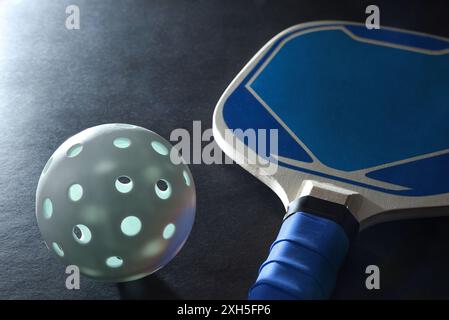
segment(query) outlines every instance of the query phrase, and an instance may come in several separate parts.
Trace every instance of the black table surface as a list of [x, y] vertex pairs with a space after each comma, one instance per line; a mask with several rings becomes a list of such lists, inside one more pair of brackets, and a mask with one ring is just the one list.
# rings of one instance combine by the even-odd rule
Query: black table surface
[[[282, 220], [283, 205], [273, 192], [237, 165], [191, 165], [197, 188], [197, 215], [193, 230], [184, 248], [168, 265], [153, 275], [134, 282], [118, 284], [99, 282], [82, 277], [80, 291], [70, 291], [65, 288], [65, 269], [45, 248], [35, 220], [35, 192], [40, 172], [52, 152], [68, 137], [88, 127], [104, 123], [124, 122], [142, 126], [157, 132], [168, 139], [172, 130], [178, 128], [192, 129], [192, 121], [200, 120], [204, 129], [210, 128], [213, 109], [222, 92], [247, 61], [273, 36], [291, 25], [314, 20], [334, 20], [365, 21], [367, 1], [185, 0], [133, 0], [125, 1], [103, 0], [17, 1], [0, 2], [0, 208], [0, 299], [126, 299], [133, 298], [234, 299], [245, 298]], [[449, 298], [449, 217], [382, 223], [359, 233], [344, 265], [333, 299], [381, 298]], [[449, 10], [445, 2], [375, 1], [381, 8], [381, 24], [449, 36]], [[381, 290], [369, 291], [365, 288], [365, 267], [371, 264], [379, 265], [381, 272]], [[81, 12], [81, 30], [65, 29], [65, 8], [72, 3], [78, 5]]]

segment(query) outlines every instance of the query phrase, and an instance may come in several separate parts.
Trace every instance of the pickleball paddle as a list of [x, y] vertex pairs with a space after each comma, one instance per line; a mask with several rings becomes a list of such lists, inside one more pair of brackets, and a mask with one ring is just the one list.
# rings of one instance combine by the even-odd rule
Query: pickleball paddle
[[[326, 21], [301, 24], [288, 29], [273, 38], [257, 53], [231, 83], [218, 102], [213, 117], [213, 130], [215, 139], [224, 152], [272, 189], [282, 201], [287, 211], [278, 236], [271, 247], [268, 258], [260, 267], [258, 277], [249, 294], [249, 299], [323, 299], [331, 296], [338, 272], [346, 255], [352, 238], [360, 228], [383, 221], [449, 214], [449, 192], [449, 39], [384, 26], [377, 30], [367, 30], [363, 24], [338, 21]], [[259, 147], [270, 137], [269, 147]], [[257, 143], [250, 143], [255, 135]]]

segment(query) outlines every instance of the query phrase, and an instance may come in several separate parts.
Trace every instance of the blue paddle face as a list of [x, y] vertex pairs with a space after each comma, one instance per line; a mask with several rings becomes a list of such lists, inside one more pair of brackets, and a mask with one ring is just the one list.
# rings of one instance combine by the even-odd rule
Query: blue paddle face
[[362, 25], [339, 23], [328, 23], [321, 25], [292, 29], [275, 38], [259, 55], [229, 89], [221, 105], [220, 116], [228, 129], [278, 129], [278, 166], [313, 176], [322, 177], [329, 181], [401, 197], [441, 196], [449, 192], [449, 40], [395, 29], [368, 30]]

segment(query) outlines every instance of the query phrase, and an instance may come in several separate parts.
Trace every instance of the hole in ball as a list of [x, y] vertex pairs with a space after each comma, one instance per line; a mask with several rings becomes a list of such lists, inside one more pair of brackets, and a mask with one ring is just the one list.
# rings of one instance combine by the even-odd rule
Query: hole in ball
[[115, 186], [117, 190], [118, 191], [122, 193], [127, 193], [131, 191], [133, 187], [133, 181], [127, 176], [121, 176], [116, 179]]
[[127, 138], [123, 137], [119, 137], [119, 138], [114, 139], [113, 144], [118, 148], [125, 149], [123, 148], [128, 148], [131, 144], [131, 140]]
[[53, 206], [52, 201], [48, 198], [46, 198], [43, 202], [42, 210], [44, 218], [49, 219], [50, 219], [53, 213]]
[[172, 223], [171, 223], [167, 225], [166, 226], [163, 231], [163, 238], [167, 240], [168, 239], [169, 239], [174, 235], [176, 228], [174, 224]]
[[83, 189], [81, 185], [79, 184], [74, 184], [69, 187], [68, 194], [69, 199], [75, 202], [80, 200], [82, 198], [83, 194]]
[[61, 247], [60, 245], [55, 242], [53, 242], [52, 245], [52, 247], [55, 252], [58, 256], [62, 257], [64, 256], [64, 252]]
[[90, 230], [87, 226], [80, 224], [79, 224], [75, 226], [72, 231], [74, 238], [78, 243], [82, 244], [86, 244], [90, 242], [92, 237], [91, 231]]
[[160, 179], [156, 182], [155, 186], [155, 190], [156, 194], [159, 198], [164, 200], [169, 198], [172, 192], [170, 183], [166, 180], [164, 179]]
[[187, 186], [190, 186], [190, 178], [187, 172], [187, 171], [184, 170], [183, 173], [183, 177], [185, 182]]
[[168, 151], [167, 147], [160, 142], [156, 141], [152, 141], [151, 144], [152, 148], [158, 153], [165, 156], [168, 155]]
[[117, 256], [112, 256], [106, 259], [106, 265], [111, 268], [117, 268], [123, 265], [123, 259], [121, 257]]
[[74, 145], [68, 149], [67, 153], [66, 153], [69, 158], [71, 158], [75, 157], [80, 154], [83, 148], [82, 144], [76, 144]]
[[129, 216], [122, 220], [121, 225], [121, 230], [125, 235], [129, 236], [133, 236], [137, 235], [140, 231], [142, 226], [140, 219], [134, 216]]

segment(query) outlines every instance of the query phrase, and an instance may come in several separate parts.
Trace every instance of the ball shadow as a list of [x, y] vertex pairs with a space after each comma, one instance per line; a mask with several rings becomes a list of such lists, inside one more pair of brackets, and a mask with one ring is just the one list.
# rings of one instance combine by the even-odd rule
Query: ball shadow
[[144, 278], [137, 280], [129, 282], [118, 283], [117, 285], [120, 297], [123, 300], [174, 300], [179, 298], [175, 293], [165, 282], [160, 279], [155, 275], [151, 275]]

